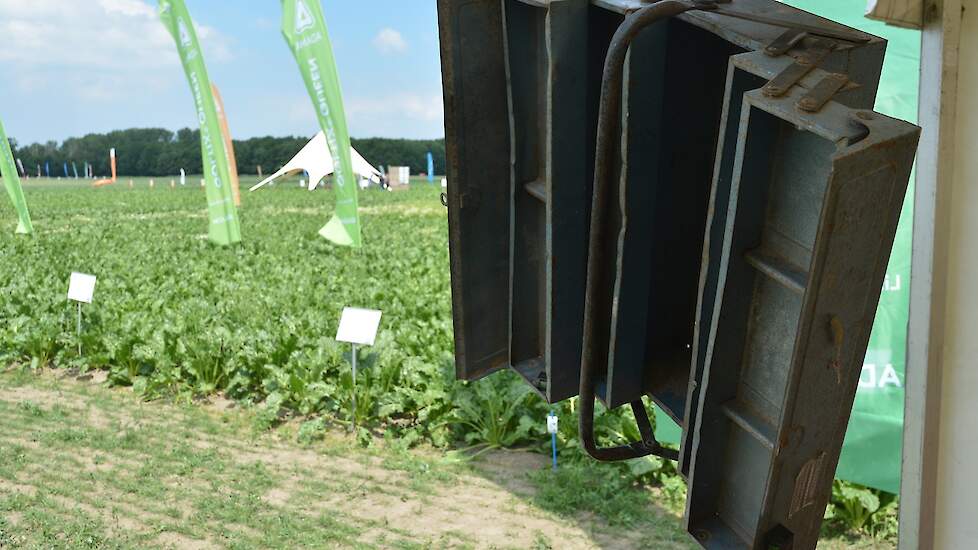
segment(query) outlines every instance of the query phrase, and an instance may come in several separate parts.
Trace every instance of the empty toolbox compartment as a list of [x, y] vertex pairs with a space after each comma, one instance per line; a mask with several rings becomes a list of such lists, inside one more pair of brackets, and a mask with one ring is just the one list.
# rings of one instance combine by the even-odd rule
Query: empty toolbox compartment
[[511, 283], [510, 361], [513, 368], [552, 403], [578, 394], [584, 281], [586, 272], [586, 243], [591, 174], [588, 166], [589, 148], [588, 70], [588, 5], [587, 1], [531, 2], [504, 0], [510, 97], [509, 123], [512, 138]]
[[609, 318], [607, 365], [595, 364], [606, 376], [597, 393], [609, 407], [617, 407], [649, 395], [672, 417], [682, 423], [691, 355], [705, 222], [708, 210], [715, 151], [729, 57], [745, 49], [709, 31], [675, 18], [648, 27], [632, 44], [625, 64], [621, 147], [616, 152], [613, 201], [616, 205], [606, 247], [619, 252], [607, 270], [602, 318]]

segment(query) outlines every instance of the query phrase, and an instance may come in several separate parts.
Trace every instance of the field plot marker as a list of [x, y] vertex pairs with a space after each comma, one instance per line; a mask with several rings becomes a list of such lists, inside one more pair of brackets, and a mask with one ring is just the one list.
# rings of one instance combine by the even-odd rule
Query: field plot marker
[[551, 410], [547, 417], [547, 432], [551, 435], [552, 453], [552, 468], [555, 472], [557, 469], [557, 443], [556, 438], [558, 430], [558, 418], [555, 413]]
[[347, 307], [345, 307], [342, 313], [335, 341], [350, 343], [352, 350], [351, 356], [352, 372], [352, 425], [353, 433], [356, 434], [357, 426], [356, 380], [357, 370], [357, 345], [373, 346], [382, 315], [382, 311]]
[[67, 298], [71, 301], [75, 301], [77, 305], [77, 315], [76, 332], [78, 340], [78, 349], [79, 357], [82, 353], [81, 336], [82, 303], [92, 304], [94, 290], [96, 283], [96, 276], [76, 272], [72, 272], [70, 276], [69, 286]]

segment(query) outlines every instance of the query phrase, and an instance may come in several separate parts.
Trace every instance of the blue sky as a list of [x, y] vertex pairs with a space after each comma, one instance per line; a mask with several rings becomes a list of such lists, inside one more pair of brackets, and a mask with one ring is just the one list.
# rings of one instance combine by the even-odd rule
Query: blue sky
[[[0, 34], [5, 42], [0, 52], [0, 68], [4, 76], [0, 91], [0, 115], [10, 135], [22, 143], [51, 140], [130, 127], [162, 127], [172, 129], [195, 126], [193, 102], [172, 41], [156, 16], [156, 0], [0, 0]], [[444, 136], [435, 2], [424, 0], [322, 0], [338, 64], [351, 133], [355, 137], [435, 138]], [[294, 59], [280, 33], [280, 3], [274, 0], [185, 0], [198, 28], [211, 79], [221, 88], [235, 139], [267, 135], [311, 135], [319, 129]]]

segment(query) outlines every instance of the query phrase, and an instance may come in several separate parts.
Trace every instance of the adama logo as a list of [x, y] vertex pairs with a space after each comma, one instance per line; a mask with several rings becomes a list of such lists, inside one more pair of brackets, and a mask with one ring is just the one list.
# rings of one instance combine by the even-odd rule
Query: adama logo
[[184, 21], [181, 18], [178, 22], [178, 28], [179, 38], [182, 45], [186, 48], [190, 48], [192, 45], [191, 37], [190, 36], [189, 31]]
[[297, 0], [296, 4], [295, 21], [295, 33], [299, 34], [314, 25], [313, 17], [309, 9], [304, 0]]

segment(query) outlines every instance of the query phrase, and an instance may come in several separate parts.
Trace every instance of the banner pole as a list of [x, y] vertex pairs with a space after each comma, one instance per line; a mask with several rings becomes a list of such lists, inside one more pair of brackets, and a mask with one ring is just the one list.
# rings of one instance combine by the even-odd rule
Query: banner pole
[[205, 66], [197, 36], [189, 13], [183, 0], [159, 0], [159, 17], [174, 39], [194, 101], [196, 112], [200, 125], [200, 133], [203, 174], [208, 204], [209, 229], [208, 236], [210, 241], [223, 246], [235, 244], [241, 241], [240, 221], [234, 201], [230, 183], [231, 179], [227, 153], [222, 133], [212, 86]]
[[295, 58], [315, 109], [320, 126], [324, 133], [335, 168], [334, 184], [336, 200], [335, 213], [318, 234], [335, 244], [357, 248], [361, 247], [361, 232], [358, 208], [358, 188], [350, 151], [351, 145], [335, 59], [322, 9], [321, 0], [282, 0], [282, 33]]

